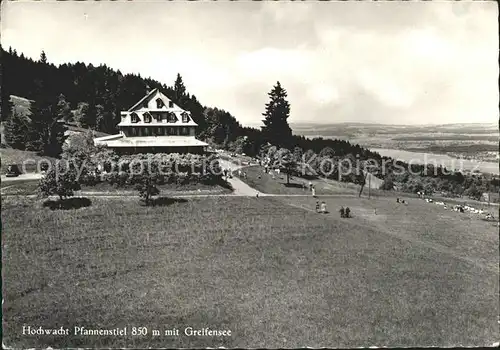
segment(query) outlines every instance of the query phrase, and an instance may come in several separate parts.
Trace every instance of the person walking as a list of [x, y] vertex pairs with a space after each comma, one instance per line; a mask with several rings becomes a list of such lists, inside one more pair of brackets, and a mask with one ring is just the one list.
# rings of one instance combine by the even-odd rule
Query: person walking
[[350, 209], [348, 206], [345, 210], [345, 217], [348, 218], [350, 217]]
[[315, 188], [313, 185], [311, 191], [312, 192], [312, 196], [315, 197], [316, 197], [316, 193]]
[[315, 208], [317, 213], [321, 212], [320, 211], [320, 205], [319, 201], [316, 201], [316, 207]]
[[346, 217], [345, 216], [345, 212], [343, 207], [342, 205], [339, 211], [341, 219], [342, 218]]

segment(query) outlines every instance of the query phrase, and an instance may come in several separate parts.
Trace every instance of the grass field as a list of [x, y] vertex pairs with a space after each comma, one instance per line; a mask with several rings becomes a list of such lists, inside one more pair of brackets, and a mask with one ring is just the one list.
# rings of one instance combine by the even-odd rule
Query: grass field
[[[151, 208], [138, 206], [136, 201], [127, 198], [116, 200], [93, 199], [90, 207], [74, 210], [52, 211], [27, 198], [4, 197], [2, 201], [3, 322], [4, 345], [18, 347], [57, 347], [303, 347], [412, 346], [491, 345], [498, 340], [498, 230], [491, 223], [470, 219], [453, 212], [440, 213], [423, 201], [411, 202], [409, 206], [399, 206], [390, 198], [377, 199], [377, 215], [370, 200], [347, 197], [328, 198], [329, 215], [312, 213], [314, 199], [305, 197], [253, 198], [215, 197], [173, 201], [168, 205]], [[232, 337], [225, 338], [173, 336], [93, 337], [22, 336], [22, 325], [54, 327], [114, 328], [140, 326], [162, 330], [187, 326], [232, 329]], [[335, 210], [341, 205], [350, 205], [356, 218], [341, 220]]]
[[[290, 185], [287, 187], [286, 180], [286, 174], [281, 173], [280, 175], [273, 178], [272, 174], [263, 172], [264, 167], [256, 166], [250, 166], [243, 169], [246, 173], [248, 177], [240, 179], [250, 186], [263, 193], [280, 194], [307, 194], [310, 192], [302, 187], [304, 183], [308, 187], [309, 180], [292, 176], [290, 179]], [[353, 194], [359, 192], [359, 186], [349, 183], [342, 183], [335, 181], [329, 181], [314, 179], [310, 181], [315, 185], [317, 193], [328, 194]]]
[[[263, 167], [255, 165], [243, 168], [248, 177], [240, 179], [250, 186], [263, 193], [280, 194], [301, 195], [311, 193], [307, 188], [310, 180], [316, 189], [316, 194], [321, 195], [336, 195], [341, 194], [358, 195], [360, 190], [360, 186], [352, 183], [342, 182], [329, 179], [320, 178], [314, 179], [308, 179], [294, 176], [290, 177], [290, 184], [287, 186], [286, 174], [274, 175], [274, 179], [272, 174], [263, 172]], [[370, 183], [372, 187], [371, 192], [372, 195], [393, 195], [377, 189], [383, 181], [372, 176], [372, 182]], [[364, 187], [365, 195], [368, 191], [368, 181]], [[304, 189], [303, 184], [307, 187]]]

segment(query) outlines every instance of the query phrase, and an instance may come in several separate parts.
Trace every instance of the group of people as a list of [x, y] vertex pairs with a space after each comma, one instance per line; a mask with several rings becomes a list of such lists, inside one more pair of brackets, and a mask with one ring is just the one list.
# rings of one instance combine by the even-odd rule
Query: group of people
[[407, 202], [403, 199], [397, 198], [397, 203], [407, 204]]
[[342, 206], [339, 211], [340, 213], [341, 218], [348, 218], [352, 217], [350, 215], [351, 211], [349, 207], [344, 208], [343, 206]]
[[245, 172], [240, 169], [238, 169], [238, 177], [246, 179], [247, 177], [247, 176], [246, 172]]

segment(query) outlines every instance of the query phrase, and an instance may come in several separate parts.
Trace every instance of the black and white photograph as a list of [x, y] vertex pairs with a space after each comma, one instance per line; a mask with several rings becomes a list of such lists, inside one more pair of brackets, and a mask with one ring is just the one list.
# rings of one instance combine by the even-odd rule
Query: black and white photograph
[[500, 347], [499, 234], [499, 4], [494, 1], [158, 1], [52, 1], [4, 0], [0, 4], [2, 341], [3, 349], [297, 348]]

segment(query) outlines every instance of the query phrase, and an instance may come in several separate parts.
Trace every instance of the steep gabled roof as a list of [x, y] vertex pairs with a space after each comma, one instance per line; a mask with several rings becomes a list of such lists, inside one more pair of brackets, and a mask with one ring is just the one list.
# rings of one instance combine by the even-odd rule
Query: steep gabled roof
[[[156, 99], [155, 100], [159, 98], [163, 103], [166, 108], [170, 109], [168, 104], [172, 101], [169, 98], [159, 91], [160, 90], [156, 88], [151, 91], [134, 105], [128, 110], [129, 112], [134, 111], [141, 108], [140, 107], [146, 102], [150, 103], [149, 102], [154, 99]], [[180, 107], [175, 104], [172, 108], [178, 109], [182, 109]]]
[[129, 111], [133, 111], [137, 108], [135, 107], [142, 105], [145, 100], [149, 98], [150, 99], [158, 90], [159, 89], [155, 88], [146, 95], [141, 99], [127, 111], [131, 112]]

